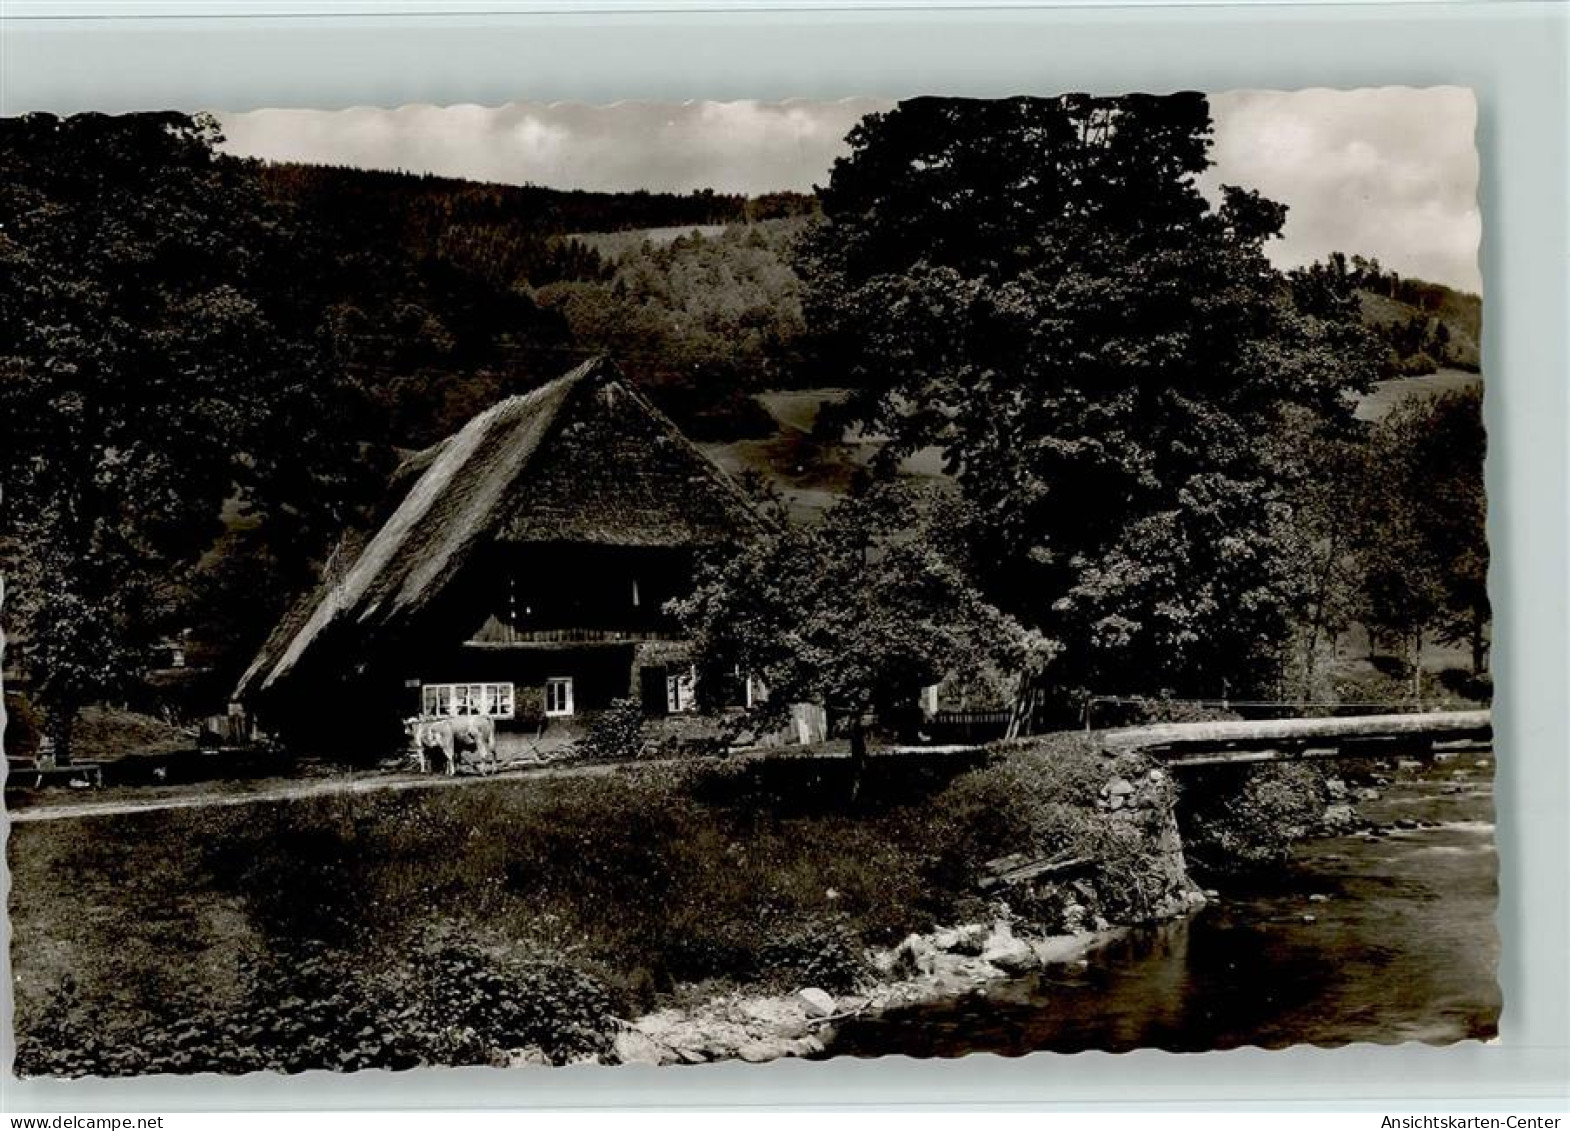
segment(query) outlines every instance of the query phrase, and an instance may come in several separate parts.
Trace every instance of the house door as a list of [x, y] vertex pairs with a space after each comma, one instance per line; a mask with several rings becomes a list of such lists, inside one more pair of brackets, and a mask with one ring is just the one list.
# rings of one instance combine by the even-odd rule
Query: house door
[[643, 714], [647, 717], [656, 718], [667, 714], [667, 668], [658, 665], [640, 667], [640, 695]]

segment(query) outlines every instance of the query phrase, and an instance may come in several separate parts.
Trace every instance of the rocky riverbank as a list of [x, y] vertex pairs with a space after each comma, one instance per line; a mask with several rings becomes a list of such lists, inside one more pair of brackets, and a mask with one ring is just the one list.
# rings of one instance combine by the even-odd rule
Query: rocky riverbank
[[[665, 1008], [617, 1025], [609, 1062], [667, 1065], [737, 1058], [754, 1062], [821, 1054], [837, 1022], [890, 1009], [966, 996], [996, 980], [1017, 977], [1045, 967], [1084, 961], [1086, 953], [1120, 935], [1124, 924], [1162, 921], [1189, 914], [1207, 901], [1188, 873], [1174, 808], [1175, 792], [1168, 774], [1138, 756], [1106, 756], [1094, 751], [1050, 761], [1023, 749], [989, 772], [1008, 797], [978, 794], [979, 811], [1002, 812], [1001, 805], [1031, 799], [1031, 815], [1049, 836], [1063, 837], [1071, 846], [1052, 863], [1021, 852], [989, 861], [987, 919], [909, 936], [894, 946], [866, 953], [868, 975], [854, 993], [835, 995], [813, 985], [785, 995], [737, 990], [708, 999], [691, 1008]], [[1023, 825], [1017, 842], [1029, 844], [1031, 825]], [[529, 1052], [524, 1062], [543, 1059]]]
[[1471, 759], [1465, 766], [1455, 764], [1462, 751], [1440, 751], [1427, 764], [1416, 759], [1402, 759], [1378, 763], [1377, 772], [1356, 783], [1337, 777], [1328, 777], [1324, 784], [1327, 805], [1311, 835], [1326, 837], [1358, 835], [1365, 839], [1378, 839], [1392, 834], [1439, 827], [1439, 822], [1409, 815], [1392, 816], [1379, 805], [1388, 789], [1398, 780], [1423, 782], [1443, 796], [1461, 795], [1473, 789], [1477, 775], [1492, 773], [1492, 758]]
[[[857, 1016], [964, 995], [982, 989], [987, 983], [1055, 965], [1083, 963], [1087, 953], [1122, 933], [1118, 928], [1047, 937], [1017, 936], [1008, 920], [1000, 919], [990, 925], [976, 923], [909, 937], [896, 946], [869, 956], [880, 979], [858, 993], [835, 996], [813, 986], [791, 995], [725, 994], [690, 1010], [664, 1009], [623, 1024], [615, 1036], [610, 1062], [662, 1065], [695, 1064], [732, 1058], [757, 1063], [787, 1057], [810, 1057], [823, 1053], [837, 1023]], [[539, 1055], [529, 1050], [519, 1055], [516, 1063], [543, 1063]], [[1193, 892], [1185, 902], [1191, 908], [1204, 904], [1204, 897]]]

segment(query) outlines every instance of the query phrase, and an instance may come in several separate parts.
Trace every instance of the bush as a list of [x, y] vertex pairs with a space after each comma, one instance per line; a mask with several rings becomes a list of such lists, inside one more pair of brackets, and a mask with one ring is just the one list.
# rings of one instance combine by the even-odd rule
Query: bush
[[1491, 673], [1485, 672], [1474, 674], [1469, 670], [1461, 668], [1450, 668], [1439, 672], [1435, 677], [1439, 685], [1449, 694], [1458, 698], [1486, 705], [1493, 701], [1493, 682]]
[[1255, 766], [1221, 767], [1190, 771], [1183, 780], [1179, 809], [1186, 854], [1197, 869], [1218, 874], [1251, 870], [1281, 864], [1292, 844], [1306, 835], [1322, 818], [1326, 800], [1322, 772], [1307, 764], [1276, 763]]
[[839, 917], [812, 920], [766, 943], [761, 952], [762, 974], [783, 989], [818, 987], [834, 993], [844, 993], [855, 989], [869, 972], [863, 945], [846, 919]]
[[603, 984], [585, 972], [559, 962], [519, 959], [485, 952], [470, 942], [443, 944], [422, 966], [414, 999], [426, 1040], [435, 1031], [449, 1038], [456, 1029], [460, 1043], [454, 1048], [432, 1048], [436, 1064], [487, 1063], [498, 1050], [539, 1047], [556, 1063], [608, 1051], [613, 1025], [612, 997]]
[[636, 699], [620, 698], [612, 701], [608, 708], [592, 717], [583, 744], [583, 753], [588, 758], [620, 761], [635, 758], [642, 752], [644, 744], [644, 722], [641, 707]]
[[[1112, 922], [1134, 923], [1151, 919], [1187, 881], [1162, 850], [1171, 815], [1171, 784], [1166, 778], [1158, 788], [1147, 776], [1152, 765], [1143, 756], [1128, 754], [1109, 759], [1088, 736], [1070, 734], [1010, 747], [995, 764], [962, 776], [933, 802], [937, 852], [932, 873], [934, 881], [954, 890], [976, 890], [987, 861], [1015, 853], [1031, 857], [1086, 857], [1091, 865], [1072, 879], [1016, 888], [1007, 894], [1011, 910], [1035, 926], [1048, 931], [1076, 930], [1098, 915]], [[1148, 807], [1127, 810], [1115, 816], [1098, 808], [1104, 785], [1117, 776], [1141, 784], [1142, 791], [1158, 790]]]
[[26, 1029], [17, 1047], [16, 1069], [20, 1075], [138, 1075], [151, 1073], [398, 1069], [424, 1065], [504, 1065], [509, 1051], [533, 1046], [557, 1064], [608, 1051], [614, 1030], [612, 996], [598, 980], [561, 962], [487, 953], [471, 943], [435, 942], [393, 968], [376, 972], [357, 954], [309, 941], [261, 962], [241, 961], [238, 972], [243, 989], [240, 1005], [216, 1002], [193, 987], [164, 1000], [157, 1014], [132, 1027], [85, 1002], [72, 978], [56, 992], [41, 1022]]

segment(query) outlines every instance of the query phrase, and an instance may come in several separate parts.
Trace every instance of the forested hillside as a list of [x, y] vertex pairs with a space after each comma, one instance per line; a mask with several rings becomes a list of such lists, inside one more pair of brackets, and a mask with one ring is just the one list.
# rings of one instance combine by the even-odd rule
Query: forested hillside
[[[407, 447], [428, 445], [501, 396], [532, 387], [591, 353], [610, 353], [691, 435], [712, 442], [766, 437], [774, 427], [754, 396], [771, 388], [839, 383], [822, 362], [803, 366], [800, 346], [804, 325], [791, 248], [819, 210], [817, 199], [803, 194], [599, 193], [471, 182], [427, 175], [283, 164], [256, 166], [263, 191], [310, 233], [320, 259], [310, 284], [330, 318], [334, 348], [372, 412], [371, 442]], [[1336, 255], [1325, 265], [1359, 292], [1363, 319], [1384, 341], [1383, 376], [1416, 376], [1444, 368], [1478, 369], [1481, 301], [1477, 296], [1384, 270], [1376, 260]]]
[[1359, 291], [1363, 320], [1381, 336], [1389, 350], [1384, 366], [1385, 376], [1421, 376], [1447, 367], [1477, 372], [1480, 367], [1482, 301], [1478, 295], [1382, 270], [1377, 261], [1353, 257], [1351, 269]]
[[[714, 360], [716, 342], [687, 348], [682, 339], [687, 324], [736, 340], [736, 350], [754, 364], [758, 355], [756, 337], [748, 326], [738, 340], [692, 291], [708, 278], [713, 295], [729, 282], [771, 272], [782, 277], [777, 244], [759, 238], [746, 248], [684, 242], [644, 269], [603, 255], [589, 242], [562, 238], [565, 234], [755, 223], [802, 215], [815, 207], [812, 198], [783, 192], [754, 198], [716, 193], [596, 193], [468, 182], [431, 176], [300, 165], [257, 165], [263, 193], [307, 232], [317, 254], [317, 269], [303, 283], [327, 313], [335, 352], [372, 412], [372, 441], [413, 448], [433, 442], [499, 397], [530, 388], [596, 351], [625, 355], [639, 378], [683, 424], [699, 424], [711, 412], [692, 391], [695, 384], [713, 384], [717, 401], [735, 400], [728, 386], [735, 367]], [[616, 310], [619, 295], [640, 309], [671, 302], [685, 314], [682, 326], [643, 317], [588, 318], [582, 297], [606, 283], [601, 309]], [[664, 283], [649, 283], [689, 250], [703, 264]], [[728, 248], [752, 260], [732, 271], [717, 262]], [[676, 359], [638, 368], [636, 358], [660, 353]], [[771, 303], [786, 281], [777, 281], [764, 297]], [[541, 288], [555, 288], [549, 302], [541, 301]]]

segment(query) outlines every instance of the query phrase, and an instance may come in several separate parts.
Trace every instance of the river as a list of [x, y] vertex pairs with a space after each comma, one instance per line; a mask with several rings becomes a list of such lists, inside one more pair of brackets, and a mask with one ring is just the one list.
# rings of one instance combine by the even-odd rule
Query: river
[[1035, 1051], [1125, 1050], [1143, 1047], [1193, 1051], [1259, 1044], [1424, 1041], [1437, 1044], [1496, 1035], [1500, 1001], [1495, 977], [1498, 949], [1495, 921], [1497, 863], [1493, 841], [1492, 752], [1465, 752], [1419, 769], [1400, 770], [1379, 800], [1361, 803], [1359, 813], [1386, 827], [1404, 819], [1433, 825], [1372, 838], [1362, 834], [1301, 842], [1287, 865], [1268, 879], [1225, 886], [1211, 904], [1185, 920], [1136, 930], [1091, 954], [1085, 964], [992, 983], [983, 993], [847, 1022], [833, 1035], [828, 1054], [946, 1056], [978, 1051], [1015, 1055]]

